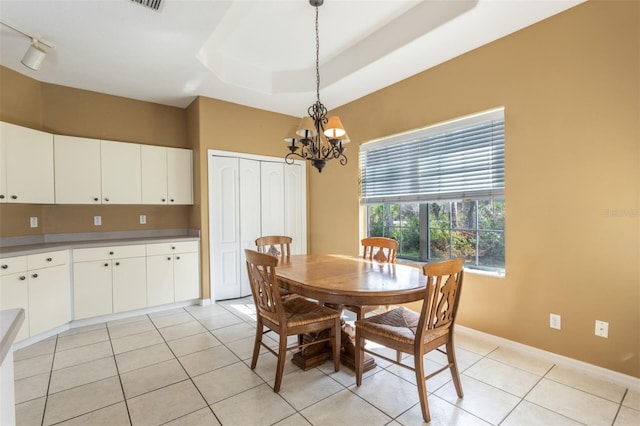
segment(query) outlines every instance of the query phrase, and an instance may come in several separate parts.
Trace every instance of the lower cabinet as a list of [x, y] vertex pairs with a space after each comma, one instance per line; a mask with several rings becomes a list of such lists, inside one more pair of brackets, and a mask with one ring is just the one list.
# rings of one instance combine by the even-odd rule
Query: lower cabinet
[[67, 251], [57, 251], [10, 258], [0, 260], [0, 309], [21, 308], [25, 310], [25, 320], [17, 336], [16, 342], [67, 323], [70, 319], [69, 298], [69, 284], [67, 270]]
[[142, 308], [147, 306], [145, 245], [132, 245], [130, 246], [114, 246], [73, 250], [74, 268], [74, 319], [81, 319]]
[[199, 245], [197, 241], [147, 244], [147, 301], [149, 306], [153, 306], [181, 301], [196, 299], [200, 296], [199, 285]]

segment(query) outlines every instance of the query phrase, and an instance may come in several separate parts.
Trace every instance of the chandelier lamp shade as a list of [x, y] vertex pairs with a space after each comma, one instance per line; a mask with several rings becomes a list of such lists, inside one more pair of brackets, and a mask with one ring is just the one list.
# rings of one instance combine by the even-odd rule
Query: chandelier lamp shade
[[319, 43], [319, 31], [318, 8], [323, 4], [324, 0], [309, 0], [310, 5], [315, 7], [316, 60], [316, 102], [308, 108], [308, 115], [302, 118], [298, 126], [294, 129], [284, 138], [284, 142], [288, 144], [289, 153], [285, 156], [286, 163], [291, 164], [297, 159], [308, 160], [320, 173], [329, 160], [338, 159], [341, 165], [347, 165], [347, 158], [344, 154], [346, 144], [350, 141], [339, 117], [335, 116], [327, 116], [327, 109], [320, 100]]

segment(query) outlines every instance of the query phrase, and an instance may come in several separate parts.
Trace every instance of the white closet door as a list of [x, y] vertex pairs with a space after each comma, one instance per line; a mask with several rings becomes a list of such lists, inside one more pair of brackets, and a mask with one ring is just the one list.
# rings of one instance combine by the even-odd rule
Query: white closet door
[[240, 192], [239, 177], [239, 159], [230, 157], [220, 157], [214, 156], [210, 161], [209, 185], [210, 245], [210, 270], [212, 297], [215, 300], [220, 300], [241, 297], [241, 273], [242, 260], [240, 256], [241, 246], [239, 227], [239, 196]]
[[261, 162], [256, 160], [244, 159], [239, 159], [240, 175], [240, 204], [239, 209], [240, 213], [241, 265], [241, 296], [246, 296], [251, 294], [251, 290], [246, 269], [246, 259], [244, 253], [244, 248], [256, 249], [255, 243], [255, 239], [261, 236]]
[[303, 166], [296, 164], [291, 165], [284, 165], [284, 235], [291, 236], [293, 240], [291, 246], [291, 254], [306, 254], [306, 210], [304, 207], [306, 204], [303, 174]]
[[284, 164], [273, 162], [261, 162], [261, 207], [262, 235], [285, 235], [285, 216], [284, 212], [285, 208], [284, 193]]

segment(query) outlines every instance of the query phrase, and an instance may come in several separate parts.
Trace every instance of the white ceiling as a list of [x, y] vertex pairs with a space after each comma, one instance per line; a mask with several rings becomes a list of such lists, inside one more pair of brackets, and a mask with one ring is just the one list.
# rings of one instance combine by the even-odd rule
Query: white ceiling
[[[315, 9], [305, 0], [163, 0], [159, 12], [127, 0], [0, 0], [0, 19], [29, 34], [40, 37], [53, 44], [54, 48], [43, 47], [48, 53], [39, 71], [32, 71], [20, 63], [31, 39], [3, 25], [0, 29], [0, 64], [40, 81], [185, 108], [199, 95], [295, 116], [303, 116], [316, 97], [315, 70]], [[340, 106], [574, 6], [585, 0], [327, 0], [319, 9], [321, 101], [330, 109]]]

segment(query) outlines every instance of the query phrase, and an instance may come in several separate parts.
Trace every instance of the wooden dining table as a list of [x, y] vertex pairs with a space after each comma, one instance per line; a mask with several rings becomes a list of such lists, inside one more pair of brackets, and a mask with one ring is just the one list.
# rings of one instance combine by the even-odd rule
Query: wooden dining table
[[[276, 276], [279, 282], [279, 286], [289, 291], [341, 309], [345, 305], [356, 305], [360, 306], [377, 305], [385, 306], [423, 300], [426, 283], [426, 279], [421, 268], [400, 264], [381, 263], [351, 256], [324, 254], [314, 255], [293, 255], [281, 258], [276, 270]], [[301, 351], [295, 354], [293, 362], [301, 368], [306, 369], [315, 367], [331, 357], [330, 351], [324, 351], [317, 348]], [[342, 335], [342, 363], [354, 369], [354, 354], [353, 327], [345, 324]], [[375, 362], [370, 356], [365, 361], [365, 371], [375, 367]]]

